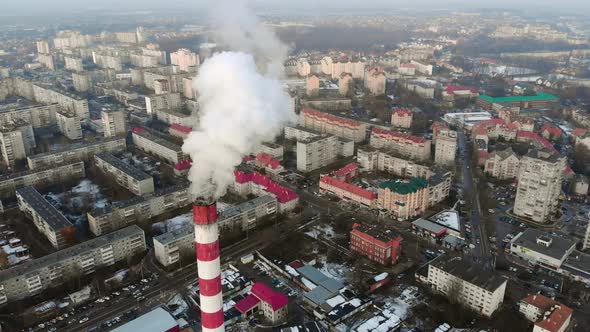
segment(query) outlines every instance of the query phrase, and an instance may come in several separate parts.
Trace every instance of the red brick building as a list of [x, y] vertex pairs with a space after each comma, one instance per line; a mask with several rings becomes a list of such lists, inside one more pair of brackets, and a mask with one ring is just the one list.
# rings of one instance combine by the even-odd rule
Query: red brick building
[[357, 252], [365, 256], [374, 261], [384, 265], [396, 264], [401, 255], [401, 244], [403, 239], [400, 234], [394, 231], [385, 229], [377, 225], [370, 225], [354, 224], [350, 236], [350, 250]]

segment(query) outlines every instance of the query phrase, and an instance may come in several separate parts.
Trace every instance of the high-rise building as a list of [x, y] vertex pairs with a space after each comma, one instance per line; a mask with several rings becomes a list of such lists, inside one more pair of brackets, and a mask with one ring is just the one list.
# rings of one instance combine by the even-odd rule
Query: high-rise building
[[349, 73], [342, 73], [339, 78], [338, 82], [339, 92], [341, 96], [348, 96], [353, 92], [354, 86], [354, 81], [352, 75]]
[[371, 94], [376, 96], [385, 94], [386, 90], [386, 77], [384, 72], [376, 68], [370, 71], [365, 74], [365, 79], [364, 81], [365, 87]]
[[72, 78], [74, 89], [79, 92], [85, 92], [91, 89], [91, 76], [89, 73], [85, 72], [75, 72], [73, 73], [72, 74]]
[[306, 95], [310, 97], [316, 97], [319, 95], [320, 81], [319, 77], [317, 75], [313, 74], [307, 77], [306, 82]]
[[309, 172], [326, 166], [336, 161], [338, 155], [339, 147], [338, 139], [336, 136], [328, 135], [322, 135], [300, 140], [297, 143], [297, 170], [304, 172]]
[[32, 126], [20, 118], [9, 125], [0, 126], [0, 149], [4, 163], [9, 166], [14, 166], [16, 161], [19, 160], [25, 159], [27, 155], [31, 153], [32, 150], [36, 145]]
[[77, 72], [80, 72], [84, 70], [83, 67], [83, 62], [81, 58], [76, 57], [66, 56], [65, 58], [64, 56], [65, 65], [65, 69]]
[[82, 139], [82, 130], [80, 120], [75, 112], [62, 109], [56, 112], [56, 117], [57, 125], [61, 133], [66, 137], [71, 140], [75, 140]]
[[153, 85], [154, 91], [156, 95], [166, 94], [170, 93], [170, 83], [168, 80], [164, 79], [158, 79], [154, 80]]
[[566, 166], [566, 161], [565, 157], [559, 156], [549, 149], [545, 149], [531, 151], [521, 159], [519, 166], [518, 184], [513, 211], [515, 215], [526, 218], [538, 223], [544, 223], [553, 218], [559, 203], [558, 199], [560, 194]]
[[456, 131], [450, 130], [441, 130], [438, 134], [436, 141], [435, 148], [435, 164], [442, 166], [449, 167], [455, 164], [455, 160], [457, 145], [457, 135]]
[[125, 110], [101, 110], [101, 116], [103, 128], [104, 137], [125, 136], [127, 132], [126, 130], [125, 115]]
[[175, 52], [170, 54], [171, 64], [179, 66], [181, 71], [190, 72], [195, 71], [191, 67], [195, 68], [199, 66], [200, 62], [199, 55], [194, 53], [187, 49], [180, 49]]
[[418, 137], [394, 131], [386, 130], [378, 128], [373, 128], [371, 132], [370, 141], [370, 145], [375, 148], [383, 148], [392, 150], [395, 153], [401, 156], [407, 157], [414, 160], [422, 161], [426, 161], [430, 159], [431, 147], [431, 141], [422, 137]]
[[519, 167], [520, 161], [517, 154], [509, 147], [503, 150], [497, 150], [491, 153], [486, 160], [484, 169], [485, 173], [497, 179], [502, 180], [513, 179], [517, 177], [519, 173]]
[[47, 41], [43, 40], [40, 40], [36, 42], [37, 52], [41, 54], [48, 54], [50, 53], [50, 49], [49, 44]]
[[[584, 240], [582, 244], [582, 249], [584, 250], [590, 248], [590, 223], [587, 224]], [[588, 217], [590, 217], [590, 211], [588, 214]]]

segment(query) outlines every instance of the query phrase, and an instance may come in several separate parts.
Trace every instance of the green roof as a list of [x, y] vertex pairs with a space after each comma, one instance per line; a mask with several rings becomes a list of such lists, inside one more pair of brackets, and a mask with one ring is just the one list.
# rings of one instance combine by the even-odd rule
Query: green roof
[[387, 181], [380, 183], [379, 187], [383, 189], [389, 189], [390, 191], [398, 193], [403, 195], [416, 192], [420, 189], [426, 188], [429, 185], [426, 179], [422, 177], [414, 177], [407, 182], [397, 181]]
[[497, 97], [493, 97], [486, 95], [480, 95], [479, 98], [488, 102], [493, 103], [498, 103], [521, 102], [525, 102], [536, 101], [547, 100], [554, 101], [558, 100], [558, 97], [544, 92], [540, 92], [536, 95], [530, 96], [521, 95], [523, 96], [511, 96]]

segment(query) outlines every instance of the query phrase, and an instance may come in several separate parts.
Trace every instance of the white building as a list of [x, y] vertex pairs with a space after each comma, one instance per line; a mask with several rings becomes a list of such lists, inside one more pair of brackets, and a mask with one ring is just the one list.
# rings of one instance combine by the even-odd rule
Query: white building
[[171, 64], [179, 66], [180, 70], [187, 72], [195, 70], [189, 67], [198, 67], [200, 63], [199, 54], [194, 53], [187, 49], [180, 49], [170, 54]]
[[400, 157], [396, 157], [393, 152], [381, 151], [367, 147], [357, 149], [357, 161], [363, 170], [374, 171], [384, 171], [390, 174], [404, 178], [419, 177], [429, 178], [433, 173], [429, 167], [424, 165], [419, 164], [407, 158]]
[[180, 262], [183, 257], [194, 256], [195, 251], [194, 228], [191, 222], [190, 225], [159, 235], [153, 238], [153, 242], [155, 258], [162, 266], [167, 267]]
[[68, 70], [76, 72], [81, 72], [84, 70], [83, 67], [83, 62], [81, 58], [69, 56], [65, 56], [64, 59], [65, 65], [65, 69]]
[[127, 130], [126, 132], [125, 114], [125, 110], [102, 110], [101, 113], [101, 117], [103, 128], [104, 137], [126, 136]]
[[533, 294], [527, 296], [519, 302], [519, 311], [530, 321], [534, 323], [533, 332], [562, 332], [566, 331], [571, 321], [573, 310], [570, 308], [552, 299], [546, 297], [540, 294]]
[[221, 230], [231, 231], [237, 228], [243, 231], [254, 229], [258, 224], [261, 218], [276, 214], [278, 209], [277, 197], [270, 195], [264, 195], [226, 209], [221, 212], [218, 218], [218, 223]]
[[154, 184], [153, 177], [138, 169], [122, 161], [111, 154], [107, 153], [102, 153], [94, 156], [95, 163], [97, 167], [108, 176], [113, 178], [118, 184], [139, 196], [154, 192]]
[[336, 136], [328, 135], [322, 135], [309, 138], [303, 140], [297, 141], [297, 171], [308, 172], [327, 166], [337, 160], [339, 147], [338, 139]]
[[170, 94], [150, 95], [145, 97], [146, 109], [147, 113], [152, 114], [161, 109], [176, 110], [180, 108], [182, 104], [181, 97], [179, 93], [168, 93]]
[[67, 163], [90, 160], [95, 154], [102, 153], [112, 153], [121, 152], [126, 150], [126, 142], [124, 138], [112, 138], [74, 146], [68, 146], [64, 149], [59, 151], [45, 153], [29, 156], [27, 157], [28, 169], [35, 170], [65, 163]]
[[142, 128], [134, 128], [132, 135], [133, 143], [139, 148], [145, 152], [156, 156], [174, 165], [175, 165], [182, 161], [187, 160], [188, 157], [182, 152], [182, 147], [174, 143], [154, 134], [153, 134]]
[[457, 146], [457, 135], [456, 131], [444, 129], [440, 130], [436, 138], [435, 149], [435, 164], [442, 166], [448, 167], [454, 165], [455, 161]]
[[520, 233], [513, 238], [510, 243], [510, 253], [534, 265], [538, 265], [555, 270], [559, 269], [564, 262], [575, 249], [576, 242], [564, 236], [558, 236], [543, 232], [537, 229], [531, 228], [527, 228], [525, 231]]
[[75, 140], [82, 139], [83, 136], [82, 131], [80, 120], [75, 112], [66, 110], [59, 110], [56, 114], [56, 121], [60, 132], [66, 137], [71, 140]]
[[479, 314], [490, 318], [496, 310], [499, 309], [503, 302], [507, 283], [506, 279], [495, 274], [480, 270], [477, 266], [470, 263], [459, 257], [448, 258], [442, 255], [427, 266], [426, 276], [422, 276], [422, 280], [426, 282], [433, 290], [442, 294], [452, 302], [456, 302], [474, 311]]
[[20, 119], [9, 125], [0, 126], [0, 149], [4, 163], [9, 166], [14, 166], [16, 161], [24, 159], [32, 150], [36, 145], [33, 129], [31, 125]]

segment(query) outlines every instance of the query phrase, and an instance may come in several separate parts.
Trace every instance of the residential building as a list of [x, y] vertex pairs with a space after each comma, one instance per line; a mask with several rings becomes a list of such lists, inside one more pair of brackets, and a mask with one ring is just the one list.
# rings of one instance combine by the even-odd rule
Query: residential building
[[450, 130], [441, 130], [438, 134], [435, 145], [435, 164], [440, 166], [449, 167], [453, 166], [455, 162], [457, 146], [457, 135], [456, 131]]
[[195, 251], [194, 228], [192, 223], [187, 226], [164, 233], [153, 238], [153, 245], [155, 257], [158, 263], [165, 267], [168, 267], [177, 263], [189, 256], [194, 256]]
[[459, 257], [448, 258], [443, 255], [433, 261], [426, 267], [427, 271], [424, 280], [433, 290], [440, 293], [451, 301], [456, 302], [474, 311], [479, 314], [487, 317], [491, 317], [495, 311], [501, 307], [504, 298], [507, 282], [505, 278], [481, 269], [477, 266]]
[[275, 196], [266, 194], [231, 207], [224, 210], [219, 214], [218, 219], [219, 229], [227, 231], [232, 231], [238, 229], [244, 231], [256, 228], [260, 219], [265, 217], [275, 215], [278, 210], [277, 198]]
[[419, 164], [406, 158], [396, 157], [394, 151], [382, 151], [369, 147], [364, 147], [357, 150], [357, 161], [363, 169], [371, 171], [384, 171], [390, 174], [403, 178], [420, 177], [429, 178], [433, 173], [429, 166]]
[[392, 110], [391, 121], [391, 125], [394, 127], [402, 128], [406, 129], [410, 129], [412, 124], [413, 114], [414, 113], [410, 110], [405, 108], [396, 108]]
[[157, 79], [153, 81], [153, 86], [155, 95], [167, 94], [171, 93], [170, 86], [170, 82], [166, 79]]
[[53, 71], [55, 70], [55, 62], [52, 55], [50, 54], [44, 54], [40, 53], [37, 55], [37, 59], [39, 63], [40, 64], [47, 69]]
[[36, 43], [37, 52], [40, 53], [44, 54], [48, 54], [50, 53], [50, 49], [48, 41], [44, 40], [37, 40]]
[[507, 107], [517, 107], [521, 109], [533, 109], [546, 108], [557, 102], [559, 98], [550, 94], [542, 92], [539, 92], [535, 95], [523, 95], [499, 97], [493, 97], [486, 95], [479, 95], [476, 104], [484, 109], [491, 109], [493, 104], [498, 104]]
[[265, 175], [245, 169], [236, 169], [234, 172], [234, 185], [229, 189], [240, 195], [245, 196], [249, 194], [258, 195], [256, 196], [271, 194], [276, 197], [278, 204], [278, 213], [285, 213], [291, 211], [296, 208], [299, 202], [299, 195], [293, 191], [280, 185], [269, 177]]
[[147, 114], [152, 114], [159, 110], [163, 109], [176, 110], [180, 109], [182, 103], [180, 93], [166, 93], [168, 94], [150, 95], [145, 97], [146, 108]]
[[52, 86], [48, 86], [37, 84], [33, 84], [32, 87], [35, 101], [46, 104], [52, 104], [56, 103], [66, 110], [75, 112], [81, 121], [87, 121], [90, 119], [88, 105], [88, 101], [85, 99], [70, 92], [61, 90], [57, 90]]
[[364, 123], [328, 113], [305, 108], [301, 113], [300, 118], [300, 122], [302, 126], [315, 130], [321, 133], [325, 133], [353, 140], [355, 143], [365, 141], [366, 135], [367, 125]]
[[104, 137], [125, 136], [127, 132], [126, 128], [125, 117], [125, 110], [109, 110], [111, 109], [101, 111], [101, 117], [103, 128]]
[[[589, 248], [590, 248], [590, 223], [587, 224], [585, 234], [582, 244], [582, 249], [585, 250]], [[589, 215], [590, 217], [590, 214]]]
[[429, 205], [428, 196], [428, 181], [424, 178], [413, 178], [408, 181], [387, 181], [380, 184], [378, 194], [378, 206], [391, 212], [394, 217], [403, 220], [423, 214]]
[[258, 282], [251, 287], [251, 293], [235, 304], [235, 307], [245, 319], [248, 319], [256, 313], [261, 312], [264, 316], [267, 319], [274, 324], [285, 321], [287, 320], [288, 308], [288, 297], [285, 295], [276, 291], [262, 283]]
[[66, 137], [71, 140], [77, 140], [83, 138], [81, 124], [80, 120], [75, 112], [66, 110], [58, 110], [55, 115], [58, 128], [61, 133]]
[[568, 328], [570, 324], [573, 311], [572, 309], [556, 301], [541, 294], [530, 294], [519, 302], [519, 311], [530, 321], [534, 323], [533, 332], [565, 332]]
[[180, 49], [175, 52], [171, 53], [170, 54], [171, 65], [177, 65], [181, 71], [192, 72], [196, 71], [192, 68], [198, 67], [200, 64], [199, 54], [194, 53], [187, 49]]
[[539, 265], [546, 268], [554, 270], [558, 270], [571, 253], [575, 250], [576, 242], [568, 237], [556, 233], [556, 235], [533, 228], [527, 228], [526, 230], [516, 235], [510, 242], [510, 253], [534, 265]]
[[24, 106], [17, 104], [11, 104], [4, 106], [0, 112], [0, 126], [11, 126], [15, 123], [21, 120], [30, 125], [35, 129], [48, 127], [53, 125], [56, 123], [55, 114], [59, 108], [59, 104], [41, 105], [28, 105]]
[[577, 174], [574, 178], [572, 182], [572, 194], [577, 195], [583, 196], [588, 194], [589, 186], [589, 181], [588, 177], [581, 174]]
[[0, 199], [11, 197], [14, 197], [17, 189], [28, 186], [35, 186], [41, 187], [64, 182], [65, 181], [73, 179], [80, 179], [85, 177], [84, 162], [76, 162], [74, 163], [59, 165], [53, 165], [45, 169], [40, 169], [33, 171], [27, 171], [15, 173], [11, 173], [0, 176]]
[[400, 234], [390, 229], [386, 229], [379, 225], [373, 225], [359, 224], [355, 223], [350, 233], [350, 250], [358, 253], [380, 264], [385, 265], [396, 264], [401, 256], [402, 245], [402, 238]]
[[431, 147], [431, 141], [424, 138], [378, 128], [372, 128], [370, 139], [370, 146], [375, 147], [373, 148], [389, 149], [398, 155], [419, 161], [426, 161], [430, 159]]
[[87, 213], [89, 228], [94, 235], [99, 236], [133, 224], [140, 220], [148, 220], [153, 217], [187, 206], [191, 204], [191, 198], [188, 183], [181, 183], [156, 190], [150, 194], [139, 196], [123, 201], [115, 202], [103, 208], [97, 208], [92, 211]]
[[553, 218], [559, 204], [559, 197], [566, 167], [566, 159], [556, 154], [552, 151], [548, 149], [542, 149], [531, 151], [521, 159], [519, 166], [518, 184], [513, 213], [518, 216], [526, 218], [538, 223], [544, 223]]
[[275, 175], [275, 176], [284, 171], [284, 167], [280, 163], [279, 159], [275, 159], [271, 156], [263, 153], [258, 153], [250, 162], [259, 168], [263, 168], [267, 174]]
[[0, 297], [4, 303], [8, 303], [29, 298], [42, 293], [46, 290], [62, 285], [74, 280], [79, 281], [81, 277], [92, 274], [98, 269], [114, 265], [115, 263], [127, 261], [133, 257], [142, 253], [146, 250], [145, 236], [142, 229], [134, 225], [97, 238], [86, 241], [82, 243], [21, 264], [5, 270], [0, 271]]
[[33, 129], [30, 124], [21, 119], [13, 121], [11, 124], [6, 124], [0, 127], [0, 149], [2, 154], [2, 158], [5, 164], [9, 166], [14, 166], [17, 160], [22, 160], [26, 158], [27, 154], [30, 154], [36, 145]]
[[339, 92], [340, 95], [345, 97], [351, 95], [354, 91], [354, 81], [352, 75], [349, 73], [342, 73], [339, 78], [338, 82]]
[[154, 110], [152, 114], [156, 117], [155, 118], [165, 123], [170, 125], [175, 124], [179, 124], [181, 125], [189, 123], [193, 121], [190, 114], [171, 109], [164, 108], [160, 109]]
[[29, 156], [27, 158], [28, 166], [30, 170], [35, 170], [65, 163], [69, 163], [90, 160], [95, 154], [102, 153], [114, 153], [121, 152], [126, 150], [126, 142], [124, 138], [110, 138], [80, 145], [68, 146], [64, 149], [59, 151], [45, 153]]
[[109, 153], [101, 153], [95, 155], [94, 158], [96, 166], [109, 177], [112, 177], [118, 184], [139, 196], [154, 192], [154, 184], [153, 177], [134, 167], [126, 163]]
[[322, 135], [309, 138], [303, 140], [297, 141], [297, 170], [304, 172], [309, 172], [326, 166], [337, 160], [339, 147], [337, 136], [328, 135]]
[[319, 185], [321, 193], [329, 193], [334, 195], [341, 199], [353, 201], [368, 207], [375, 207], [377, 199], [377, 194], [373, 192], [331, 176], [325, 175], [321, 176]]
[[485, 162], [484, 170], [486, 174], [495, 178], [501, 180], [513, 179], [517, 177], [519, 173], [519, 167], [520, 161], [517, 154], [509, 147], [503, 150], [497, 150], [491, 153], [488, 157]]
[[371, 94], [376, 96], [380, 95], [384, 95], [386, 91], [386, 78], [385, 73], [381, 70], [375, 68], [365, 73], [365, 77], [364, 81], [365, 87]]
[[68, 235], [73, 236], [74, 231], [72, 223], [50, 203], [33, 187], [32, 186], [21, 188], [16, 191], [19, 208], [22, 211], [32, 219], [39, 232], [46, 236], [53, 247], [57, 249], [61, 249], [72, 243], [68, 243], [72, 238], [68, 239]]
[[78, 92], [85, 92], [90, 90], [92, 85], [92, 79], [91, 75], [87, 72], [75, 72], [73, 73], [72, 74], [72, 78], [74, 89]]
[[143, 128], [133, 128], [132, 135], [133, 143], [140, 149], [147, 153], [154, 155], [163, 160], [173, 165], [188, 159], [188, 158], [182, 151], [182, 147], [162, 137]]
[[420, 62], [413, 60], [412, 60], [409, 62], [415, 66], [415, 70], [422, 74], [429, 76], [431, 76], [433, 73], [433, 66], [431, 65], [424, 64]]
[[314, 74], [310, 74], [306, 79], [306, 95], [309, 97], [316, 97], [319, 95], [320, 81], [319, 77]]
[[71, 71], [77, 72], [81, 72], [85, 69], [83, 69], [83, 65], [82, 58], [75, 57], [69, 56], [65, 56], [64, 59], [65, 65], [65, 69]]
[[192, 131], [192, 128], [176, 123], [171, 123], [169, 127], [169, 134], [174, 137], [182, 138], [183, 140], [187, 138]]
[[255, 154], [259, 154], [260, 153], [268, 155], [275, 159], [280, 160], [282, 160], [284, 155], [284, 147], [281, 145], [273, 143], [268, 142], [264, 142], [255, 150]]

